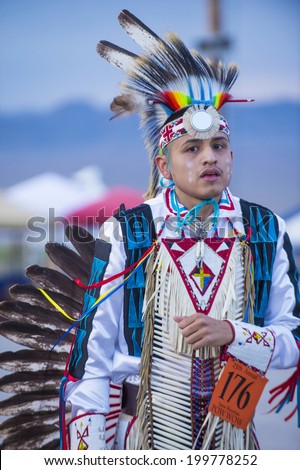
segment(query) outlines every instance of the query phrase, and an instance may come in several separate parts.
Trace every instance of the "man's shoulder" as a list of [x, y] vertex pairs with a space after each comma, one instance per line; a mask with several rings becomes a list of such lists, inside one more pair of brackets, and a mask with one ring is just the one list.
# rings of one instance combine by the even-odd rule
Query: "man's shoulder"
[[257, 241], [276, 241], [278, 238], [280, 232], [284, 230], [284, 223], [283, 219], [276, 214], [270, 209], [267, 207], [255, 202], [251, 202], [243, 199], [239, 199], [241, 211], [245, 228], [247, 231], [251, 226], [252, 236], [252, 241], [256, 240]]
[[262, 213], [266, 213], [271, 214], [274, 216], [278, 217], [271, 209], [261, 204], [256, 202], [252, 202], [242, 198], [239, 198], [239, 201], [242, 211], [258, 210]]
[[143, 211], [148, 210], [149, 205], [145, 202], [142, 203], [136, 206], [129, 208], [121, 207], [119, 211], [115, 216], [118, 220], [119, 219], [125, 218], [131, 215], [138, 214], [142, 213]]
[[142, 216], [143, 214], [147, 217], [151, 217], [153, 207], [161, 204], [162, 202], [162, 198], [160, 194], [155, 197], [151, 199], [146, 200], [140, 204], [131, 208], [120, 207], [119, 211], [118, 212], [115, 216], [116, 219], [121, 221], [125, 218], [127, 219], [131, 217]]

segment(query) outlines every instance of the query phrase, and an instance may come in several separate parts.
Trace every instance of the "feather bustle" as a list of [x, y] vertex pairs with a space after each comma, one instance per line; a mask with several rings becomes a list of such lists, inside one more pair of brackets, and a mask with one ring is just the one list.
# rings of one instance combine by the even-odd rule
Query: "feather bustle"
[[28, 433], [28, 428], [21, 431], [16, 430], [16, 432], [11, 434], [5, 439], [5, 443], [1, 446], [3, 450], [13, 450], [20, 449], [20, 442], [23, 442], [22, 450], [31, 450], [29, 449], [41, 450], [45, 449], [47, 445], [51, 444], [51, 449], [59, 449], [59, 443], [57, 426], [53, 425], [44, 425], [46, 426], [29, 427], [30, 431]]
[[40, 266], [36, 265], [31, 265], [26, 269], [25, 273], [27, 278], [31, 280], [37, 286], [47, 290], [48, 289], [52, 291], [66, 296], [80, 303], [82, 303], [84, 295], [84, 290], [75, 283], [67, 276], [63, 273], [55, 269]]
[[55, 390], [58, 392], [61, 378], [63, 372], [61, 371], [47, 369], [45, 370], [30, 372], [17, 372], [10, 374], [4, 376], [0, 378], [0, 390], [6, 393], [21, 393], [26, 392], [31, 389], [31, 392], [34, 383], [34, 391]]
[[7, 351], [0, 353], [0, 368], [4, 370], [15, 372], [20, 371], [24, 372], [37, 370], [42, 371], [49, 369], [58, 370], [62, 373], [64, 369], [67, 358], [67, 354], [58, 353], [55, 351], [31, 350], [23, 349], [15, 352]]
[[[7, 417], [0, 426], [2, 440], [1, 449], [59, 449], [58, 398], [58, 388], [64, 369], [74, 331], [56, 346], [55, 351], [50, 351], [58, 339], [64, 336], [71, 323], [46, 300], [36, 286], [43, 288], [59, 305], [64, 307], [67, 313], [74, 317], [81, 309], [85, 292], [71, 280], [79, 277], [84, 283], [88, 278], [94, 251], [94, 237], [79, 226], [66, 228], [66, 234], [74, 250], [58, 244], [48, 244], [46, 252], [58, 269], [54, 269], [34, 265], [26, 268], [26, 275], [32, 284], [24, 285], [15, 285], [10, 288], [10, 295], [13, 300], [0, 302], [1, 328], [1, 335], [19, 345], [28, 348], [14, 352], [6, 351], [0, 354], [0, 367], [10, 372], [0, 379], [0, 387], [3, 392], [15, 394], [13, 396], [0, 402], [0, 414]], [[32, 429], [37, 430], [38, 437], [33, 434]]]
[[[13, 300], [22, 302], [26, 304], [30, 304], [32, 306], [42, 307], [45, 310], [52, 310], [57, 313], [56, 307], [51, 304], [38, 289], [33, 286], [29, 285], [24, 285], [18, 284], [13, 286], [9, 289], [9, 293]], [[81, 307], [81, 303], [77, 302], [73, 299], [64, 295], [53, 292], [46, 289], [45, 292], [63, 309], [68, 313], [68, 315], [79, 319]]]
[[88, 232], [85, 228], [78, 225], [73, 224], [66, 226], [65, 233], [68, 239], [79, 254], [85, 261], [89, 266], [91, 265], [93, 260], [94, 254], [95, 244], [95, 240], [91, 233]]
[[[71, 322], [64, 317], [59, 311], [53, 312], [49, 316], [49, 310], [36, 305], [32, 305], [28, 303], [20, 301], [4, 301], [0, 303], [0, 314], [5, 317], [9, 321], [13, 321], [18, 322], [21, 328], [28, 326], [30, 329], [30, 326], [55, 330], [64, 330]], [[24, 325], [20, 325], [20, 318], [22, 318]]]
[[32, 391], [34, 392], [25, 392], [21, 394], [17, 394], [7, 399], [0, 402], [0, 411], [2, 415], [7, 416], [17, 415], [30, 413], [43, 410], [45, 412], [51, 411], [58, 410], [58, 395], [56, 390], [45, 390], [41, 392]]
[[52, 242], [54, 243], [50, 242], [45, 245], [45, 251], [51, 261], [66, 274], [72, 279], [79, 277], [85, 284], [88, 280], [90, 271], [90, 267], [82, 257], [81, 257], [72, 249], [63, 244]]
[[[1, 335], [19, 345], [34, 349], [40, 349], [50, 351], [59, 338], [65, 334], [65, 330], [60, 330], [43, 327], [39, 327], [34, 325], [22, 324], [18, 322], [8, 322], [1, 322]], [[70, 342], [63, 341], [56, 346], [56, 351], [60, 353], [68, 353], [70, 348]]]

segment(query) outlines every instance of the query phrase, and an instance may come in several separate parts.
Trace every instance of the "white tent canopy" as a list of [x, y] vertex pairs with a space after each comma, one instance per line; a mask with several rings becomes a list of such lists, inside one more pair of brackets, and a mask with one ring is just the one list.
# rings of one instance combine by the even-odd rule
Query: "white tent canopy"
[[10, 202], [34, 213], [35, 216], [48, 218], [50, 209], [54, 210], [56, 217], [64, 216], [77, 208], [90, 203], [98, 198], [105, 192], [106, 188], [102, 181], [101, 175], [98, 169], [94, 167], [86, 167], [68, 178], [53, 172], [44, 173], [21, 182], [12, 186], [6, 190], [6, 196]]
[[19, 205], [9, 200], [6, 195], [2, 192], [0, 192], [0, 228], [7, 227], [26, 227], [29, 219], [32, 217], [33, 213], [29, 210], [27, 210]]

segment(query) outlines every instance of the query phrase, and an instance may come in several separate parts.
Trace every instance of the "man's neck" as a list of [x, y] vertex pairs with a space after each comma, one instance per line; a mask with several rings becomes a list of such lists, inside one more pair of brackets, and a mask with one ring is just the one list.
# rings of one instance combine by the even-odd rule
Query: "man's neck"
[[[199, 200], [195, 198], [185, 197], [182, 195], [178, 195], [175, 188], [176, 195], [178, 199], [178, 200], [186, 209], [190, 210], [192, 209], [199, 204], [203, 202], [205, 202], [205, 200]], [[201, 209], [199, 213], [197, 218], [203, 221], [204, 220], [208, 218], [214, 211], [214, 209], [213, 204], [205, 204]], [[213, 198], [218, 204], [221, 198], [221, 194], [220, 196]]]

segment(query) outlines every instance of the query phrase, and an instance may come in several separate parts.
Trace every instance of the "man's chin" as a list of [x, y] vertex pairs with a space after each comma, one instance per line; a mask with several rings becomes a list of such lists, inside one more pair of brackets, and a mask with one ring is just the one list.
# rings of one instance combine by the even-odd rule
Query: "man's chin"
[[223, 188], [222, 190], [215, 190], [204, 192], [198, 195], [197, 197], [198, 199], [203, 201], [204, 200], [214, 199], [218, 201], [221, 197], [223, 192]]

